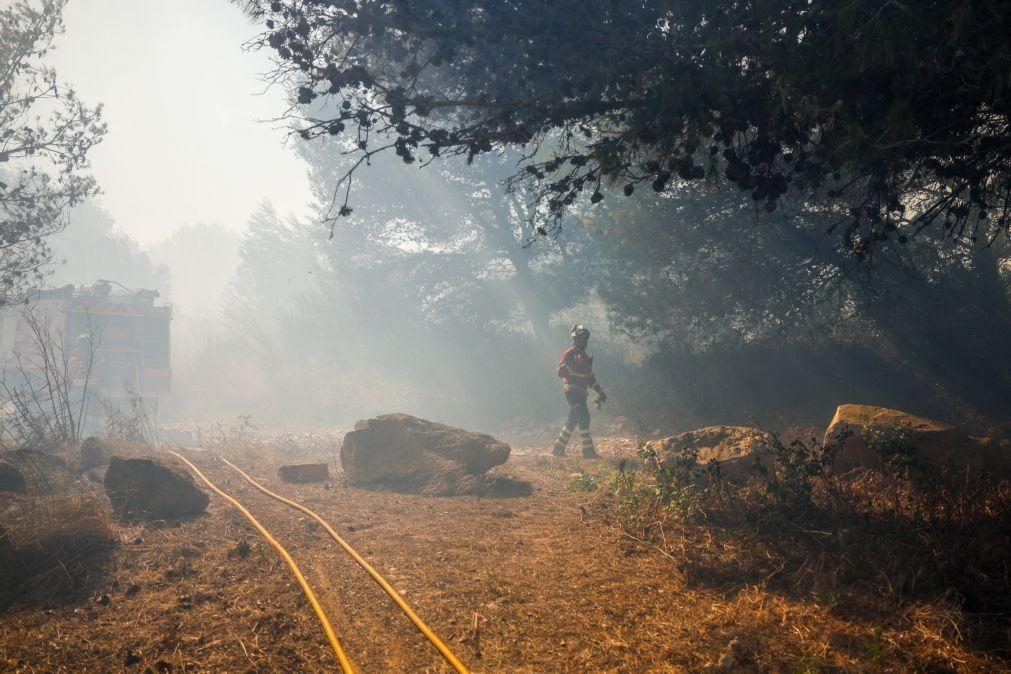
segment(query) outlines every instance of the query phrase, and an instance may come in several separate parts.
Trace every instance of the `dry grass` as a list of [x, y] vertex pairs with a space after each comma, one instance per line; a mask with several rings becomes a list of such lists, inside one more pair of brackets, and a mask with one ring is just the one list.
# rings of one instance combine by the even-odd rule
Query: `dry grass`
[[[922, 579], [900, 581], [881, 562], [921, 534], [916, 532], [882, 553], [877, 535], [861, 543], [858, 529], [829, 527], [810, 519], [793, 520], [767, 508], [751, 510], [752, 518], [710, 506], [705, 515], [671, 526], [657, 539], [632, 540], [601, 496], [614, 459], [635, 450], [629, 441], [600, 441], [604, 461], [560, 460], [520, 449], [502, 470], [500, 479], [532, 485], [531, 495], [496, 498], [469, 496], [442, 498], [364, 490], [345, 485], [283, 485], [275, 477], [278, 463], [319, 458], [315, 453], [273, 455], [268, 444], [229, 448], [237, 464], [274, 489], [315, 509], [379, 569], [475, 672], [613, 671], [700, 672], [724, 662], [735, 672], [1007, 671], [1007, 654], [987, 638], [980, 620], [959, 592], [920, 592]], [[60, 606], [17, 605], [0, 616], [0, 669], [25, 672], [87, 671], [262, 672], [333, 671], [336, 664], [302, 598], [281, 562], [231, 508], [214, 498], [207, 516], [170, 525], [115, 526], [118, 544], [89, 595]], [[245, 503], [291, 551], [320, 595], [351, 655], [364, 671], [441, 672], [448, 668], [381, 591], [312, 523], [254, 490], [206, 451], [190, 455], [217, 483]], [[600, 477], [598, 489], [588, 492], [566, 490], [566, 484], [579, 469]], [[863, 567], [857, 553], [872, 558]]]
[[[1004, 669], [1011, 654], [1011, 576], [1011, 482], [982, 476], [969, 478], [954, 471], [860, 471], [841, 478], [827, 474], [817, 465], [818, 454], [804, 451], [786, 458], [787, 467], [741, 491], [728, 492], [724, 485], [689, 485], [690, 499], [677, 491], [677, 476], [627, 471], [611, 478], [612, 487], [595, 504], [601, 517], [646, 547], [651, 546], [675, 563], [690, 584], [722, 590], [742, 584], [823, 607], [837, 615], [878, 625], [867, 657], [872, 665], [887, 661], [888, 645], [902, 645], [904, 657], [917, 668], [969, 666], [969, 671]], [[932, 644], [929, 649], [918, 648], [926, 640]], [[969, 650], [982, 659], [967, 656]]]
[[343, 483], [345, 479], [340, 461], [341, 435], [336, 432], [283, 433], [275, 435], [261, 434], [244, 418], [240, 418], [241, 423], [229, 428], [218, 426], [207, 429], [198, 429], [197, 435], [201, 440], [201, 447], [208, 452], [248, 466], [270, 466], [276, 468], [285, 463], [327, 463], [334, 482]]
[[100, 576], [104, 561], [114, 543], [113, 529], [109, 517], [108, 503], [98, 493], [81, 490], [75, 493], [60, 495], [37, 495], [14, 498], [5, 506], [0, 523], [7, 536], [3, 552], [0, 556], [0, 576], [6, 581], [0, 589], [0, 605], [16, 600], [35, 603], [73, 597], [76, 592], [88, 587]]

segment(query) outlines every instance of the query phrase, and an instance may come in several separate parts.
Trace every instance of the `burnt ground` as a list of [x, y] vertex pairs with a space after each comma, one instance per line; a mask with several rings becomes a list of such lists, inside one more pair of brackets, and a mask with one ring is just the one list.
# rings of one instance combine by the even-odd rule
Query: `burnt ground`
[[[475, 672], [707, 671], [732, 650], [739, 662], [725, 671], [819, 672], [840, 671], [1010, 671], [1006, 662], [972, 642], [959, 629], [961, 619], [945, 601], [911, 604], [888, 596], [872, 581], [839, 589], [828, 596], [789, 591], [773, 580], [777, 573], [706, 571], [626, 535], [599, 513], [599, 492], [570, 492], [565, 484], [579, 467], [605, 468], [609, 460], [635, 451], [630, 440], [613, 439], [600, 442], [605, 461], [553, 460], [540, 449], [518, 450], [500, 472], [505, 478], [494, 496], [427, 497], [359, 489], [342, 484], [291, 486], [276, 480], [276, 465], [261, 455], [232, 454], [238, 464], [270, 487], [318, 511], [401, 592], [418, 613]], [[58, 599], [15, 603], [0, 615], [0, 670], [13, 672], [108, 671], [264, 672], [335, 671], [338, 666], [308, 605], [283, 562], [236, 511], [215, 495], [206, 515], [182, 522], [114, 524], [117, 542], [82, 588]], [[363, 672], [439, 672], [451, 670], [380, 589], [311, 520], [257, 492], [209, 452], [190, 451], [190, 457], [218, 485], [245, 504], [294, 556], [323, 602], [351, 658]], [[731, 539], [721, 544], [721, 554], [731, 557], [739, 553]]]

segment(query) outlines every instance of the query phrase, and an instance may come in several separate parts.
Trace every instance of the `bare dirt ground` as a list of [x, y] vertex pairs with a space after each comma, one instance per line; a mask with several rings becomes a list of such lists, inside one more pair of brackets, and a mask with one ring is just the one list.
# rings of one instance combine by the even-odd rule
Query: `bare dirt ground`
[[[580, 466], [592, 468], [635, 453], [631, 440], [614, 438], [599, 443], [604, 461], [552, 460], [542, 448], [518, 449], [499, 473], [506, 477], [494, 497], [426, 497], [353, 488], [343, 484], [294, 486], [276, 480], [276, 463], [261, 456], [235, 456], [235, 462], [271, 488], [314, 509], [383, 574], [472, 670], [491, 672], [692, 672], [709, 670], [733, 650], [738, 664], [724, 671], [815, 672], [937, 671], [978, 672], [1010, 671], [1006, 661], [959, 632], [961, 623], [944, 601], [913, 604], [890, 596], [872, 581], [853, 584], [827, 595], [794, 592], [771, 571], [718, 564], [706, 570], [627, 536], [600, 514], [598, 494], [568, 491], [565, 484]], [[117, 541], [79, 590], [57, 601], [15, 603], [0, 615], [0, 670], [15, 672], [299, 672], [336, 671], [337, 664], [308, 605], [283, 562], [232, 507], [214, 495], [207, 515], [181, 522], [113, 525]], [[214, 482], [245, 504], [294, 556], [323, 602], [351, 658], [363, 672], [442, 672], [451, 670], [382, 591], [311, 520], [257, 492], [209, 452], [190, 451], [189, 456]], [[698, 529], [668, 534], [712, 546], [716, 532]], [[746, 541], [724, 537], [718, 543], [723, 558], [732, 558]]]

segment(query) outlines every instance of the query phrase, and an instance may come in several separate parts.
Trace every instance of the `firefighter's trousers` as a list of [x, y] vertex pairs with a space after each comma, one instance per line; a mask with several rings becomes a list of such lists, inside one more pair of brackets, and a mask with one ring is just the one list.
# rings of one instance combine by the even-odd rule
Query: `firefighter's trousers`
[[574, 430], [578, 426], [580, 430], [583, 456], [596, 457], [594, 444], [589, 432], [590, 418], [586, 395], [568, 390], [565, 394], [570, 407], [569, 416], [555, 443], [553, 451], [554, 455], [564, 455], [566, 447]]

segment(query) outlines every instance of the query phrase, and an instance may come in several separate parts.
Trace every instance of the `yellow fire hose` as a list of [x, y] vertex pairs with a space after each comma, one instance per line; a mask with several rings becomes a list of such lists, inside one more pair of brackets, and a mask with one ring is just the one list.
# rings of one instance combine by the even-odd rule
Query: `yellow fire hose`
[[343, 671], [347, 674], [355, 674], [356, 670], [342, 647], [336, 634], [321, 606], [300, 570], [290, 555], [281, 545], [260, 523], [251, 513], [236, 500], [216, 486], [191, 462], [176, 452], [168, 452], [185, 463], [197, 475], [215, 492], [240, 511], [252, 524], [285, 561], [295, 576], [302, 590], [312, 606]]
[[329, 524], [313, 511], [266, 488], [225, 458], [221, 460], [231, 467], [256, 488], [268, 496], [300, 511], [311, 517], [322, 526], [333, 539], [372, 577], [403, 611], [418, 629], [439, 652], [454, 669], [461, 674], [469, 674], [467, 669], [436, 634], [423, 622], [394, 588], [332, 528]]

